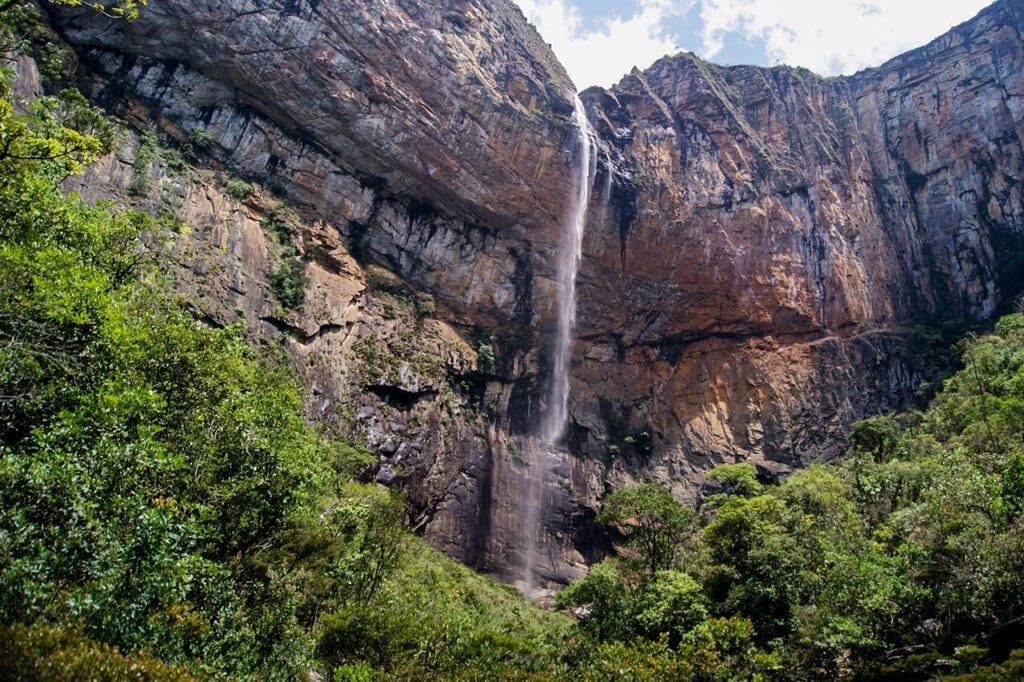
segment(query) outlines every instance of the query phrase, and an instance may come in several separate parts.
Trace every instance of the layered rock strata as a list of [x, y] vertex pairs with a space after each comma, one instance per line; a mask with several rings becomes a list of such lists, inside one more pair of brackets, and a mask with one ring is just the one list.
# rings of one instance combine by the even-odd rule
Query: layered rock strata
[[[905, 406], [928, 371], [917, 348], [907, 347], [905, 325], [910, 319], [951, 313], [972, 321], [986, 320], [1024, 287], [1024, 206], [1019, 183], [1024, 169], [1021, 134], [1024, 85], [1023, 4], [1001, 2], [929, 45], [853, 77], [824, 79], [799, 68], [716, 67], [686, 53], [662, 59], [644, 72], [634, 71], [610, 90], [590, 89], [583, 96], [612, 159], [603, 178], [605, 195], [588, 230], [580, 289], [581, 342], [577, 351], [575, 414], [581, 448], [598, 456], [609, 447], [630, 451], [638, 466], [605, 459], [627, 479], [635, 472], [683, 482], [677, 490], [684, 495], [715, 461], [751, 458], [768, 473], [841, 452], [849, 423], [868, 414]], [[635, 446], [639, 434], [646, 434], [643, 452]]]
[[[409, 492], [416, 528], [442, 549], [480, 568], [500, 573], [515, 560], [522, 490], [516, 433], [527, 433], [542, 410], [555, 300], [554, 257], [575, 177], [572, 85], [546, 46], [507, 0], [162, 1], [151, 5], [130, 25], [64, 9], [53, 22], [78, 55], [77, 81], [92, 98], [141, 129], [151, 124], [210, 166], [259, 182], [298, 209], [295, 240], [311, 282], [304, 310], [285, 316], [267, 293], [271, 245], [254, 220], [270, 203], [224, 209], [208, 188], [182, 190], [184, 220], [200, 227], [181, 241], [182, 284], [210, 319], [225, 324], [243, 317], [258, 335], [281, 339], [311, 380], [310, 416], [343, 424], [379, 456], [374, 475]], [[570, 450], [546, 491], [544, 578], [563, 580], [606, 547], [590, 521], [601, 497], [615, 485], [651, 478], [668, 482], [681, 498], [696, 499], [706, 471], [721, 461], [754, 460], [766, 476], [842, 451], [851, 420], [911, 404], [929, 365], [905, 332], [908, 320], [952, 312], [973, 321], [988, 320], [1022, 288], [1022, 126], [1024, 2], [1004, 0], [926, 47], [853, 77], [823, 79], [801, 69], [712, 66], [690, 55], [671, 56], [607, 89], [582, 93], [600, 147], [578, 282], [578, 338], [571, 367]], [[86, 185], [107, 194], [127, 186], [132, 144], [115, 166], [99, 166]], [[415, 303], [426, 293], [437, 303], [428, 325]]]
[[[445, 551], [478, 568], [505, 575], [518, 558], [525, 463], [510, 433], [525, 432], [544, 410], [547, 327], [553, 322], [558, 291], [555, 263], [565, 211], [562, 195], [576, 191], [573, 84], [517, 10], [502, 2], [408, 3], [336, 3], [307, 6], [253, 3], [160, 3], [129, 25], [74, 11], [54, 16], [54, 24], [78, 56], [75, 81], [91, 98], [142, 131], [150, 130], [216, 172], [222, 187], [171, 191], [173, 208], [192, 229], [181, 238], [179, 287], [195, 296], [199, 315], [219, 325], [243, 320], [256, 337], [281, 339], [310, 381], [310, 418], [335, 423], [378, 456], [375, 477], [409, 493], [412, 526]], [[270, 294], [273, 242], [257, 224], [273, 218], [275, 200], [268, 193], [242, 223], [209, 194], [224, 198], [224, 180], [231, 175], [256, 181], [301, 214], [293, 238], [311, 283], [303, 310], [285, 316]], [[82, 186], [90, 196], [114, 196], [138, 206], [140, 197], [127, 196], [137, 169], [137, 138], [91, 172]], [[543, 574], [567, 579], [566, 567], [583, 563], [564, 527]], [[423, 300], [443, 324], [447, 346], [423, 337], [416, 315]], [[572, 486], [559, 474], [549, 484], [562, 498]], [[412, 316], [376, 299], [397, 297], [399, 304], [412, 302]], [[578, 526], [560, 515], [553, 525]], [[165, 212], [164, 201], [142, 207]], [[569, 516], [585, 513], [569, 501]], [[235, 258], [222, 263], [225, 247]]]

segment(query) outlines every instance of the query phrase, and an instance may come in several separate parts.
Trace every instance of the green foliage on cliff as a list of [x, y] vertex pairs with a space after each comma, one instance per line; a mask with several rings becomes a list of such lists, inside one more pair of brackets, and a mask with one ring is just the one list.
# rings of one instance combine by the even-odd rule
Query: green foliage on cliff
[[305, 301], [308, 279], [305, 273], [305, 266], [293, 249], [289, 247], [282, 249], [279, 262], [273, 269], [270, 275], [271, 290], [285, 308], [293, 309], [301, 307]]
[[228, 195], [237, 201], [244, 201], [250, 198], [254, 192], [254, 188], [252, 183], [237, 179], [232, 179], [226, 183], [225, 190]]
[[[1012, 679], [1020, 659], [999, 663], [1024, 635], [1017, 621], [1024, 613], [1024, 314], [1001, 318], [993, 332], [961, 343], [963, 369], [949, 378], [925, 413], [870, 418], [854, 426], [848, 456], [835, 464], [810, 466], [778, 485], [763, 486], [750, 464], [722, 465], [708, 475], [724, 491], [710, 498], [701, 513], [701, 524], [671, 551], [656, 543], [630, 544], [639, 554], [605, 561], [558, 596], [563, 606], [586, 605], [590, 614], [580, 622], [581, 631], [604, 646], [616, 641], [633, 657], [645, 652], [673, 670], [690, 663], [687, 642], [700, 627], [716, 618], [751, 626], [747, 640], [760, 674], [783, 679], [921, 679], [940, 674], [963, 673], [988, 664], [975, 679]], [[612, 494], [602, 519], [643, 529], [648, 518], [664, 518], [674, 503], [667, 494], [646, 486]], [[748, 679], [753, 673], [734, 674], [723, 679]]]
[[[263, 227], [272, 240], [272, 257], [274, 262], [270, 274], [271, 291], [285, 309], [295, 309], [301, 307], [305, 301], [308, 278], [305, 272], [305, 265], [293, 243], [298, 217], [291, 209], [282, 204], [277, 204], [261, 221]], [[227, 189], [230, 194], [241, 193], [241, 189], [236, 182], [229, 184]], [[249, 194], [253, 188], [248, 185]]]
[[404, 500], [389, 490], [351, 480], [366, 465], [364, 454], [305, 425], [296, 377], [275, 356], [258, 353], [244, 342], [239, 328], [213, 329], [200, 325], [160, 282], [162, 228], [153, 218], [103, 203], [94, 206], [59, 191], [60, 182], [111, 149], [110, 125], [72, 90], [15, 111], [9, 89], [0, 102], [0, 638], [0, 679], [295, 679], [309, 669], [345, 676], [459, 677], [464, 669], [490, 671], [544, 670], [556, 665], [554, 650], [567, 619], [537, 610], [509, 591], [442, 558], [406, 532]]
[[[575, 679], [606, 680], [915, 679], [949, 673], [960, 679], [1018, 679], [1022, 671], [1020, 621], [1024, 608], [1024, 314], [1004, 317], [992, 333], [961, 344], [963, 364], [925, 413], [871, 418], [856, 425], [846, 459], [801, 471], [779, 485], [765, 485], [750, 464], [722, 465], [708, 476], [721, 490], [696, 514], [678, 504], [667, 490], [651, 485], [615, 491], [599, 517], [627, 538], [621, 556], [600, 563], [557, 597], [558, 606], [578, 608], [579, 622], [531, 606], [512, 591], [444, 558], [406, 532], [404, 501], [391, 490], [354, 481], [366, 455], [309, 427], [302, 419], [300, 386], [279, 358], [249, 348], [239, 328], [205, 328], [160, 284], [161, 226], [150, 217], [61, 194], [60, 183], [111, 149], [111, 124], [71, 89], [16, 109], [9, 90], [0, 101], [0, 641], [0, 679], [293, 679], [315, 669], [334, 679]], [[273, 287], [283, 305], [301, 306], [305, 284], [291, 240], [292, 218], [283, 207], [266, 221], [285, 253]], [[494, 372], [493, 339], [481, 334], [477, 348], [481, 372]], [[144, 135], [136, 169], [146, 178], [155, 137]], [[621, 438], [642, 454], [651, 437], [643, 432]], [[208, 147], [210, 138], [197, 132], [192, 142]]]

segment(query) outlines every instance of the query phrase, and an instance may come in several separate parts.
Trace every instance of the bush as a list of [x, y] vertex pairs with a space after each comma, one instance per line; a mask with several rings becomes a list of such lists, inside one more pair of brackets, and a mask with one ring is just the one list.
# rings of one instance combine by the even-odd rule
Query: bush
[[1012, 652], [1008, 660], [1000, 664], [995, 664], [979, 668], [972, 673], [942, 678], [949, 682], [1013, 682], [1024, 679], [1024, 649], [1019, 649]]
[[150, 173], [158, 148], [158, 142], [155, 130], [151, 128], [147, 128], [140, 134], [139, 143], [133, 163], [133, 177], [128, 186], [128, 192], [134, 196], [144, 196], [150, 191], [151, 185]]
[[207, 149], [211, 147], [213, 143], [213, 138], [210, 132], [206, 129], [202, 127], [195, 127], [189, 131], [188, 135], [190, 143], [199, 149]]
[[305, 273], [305, 267], [301, 260], [294, 256], [285, 255], [283, 259], [272, 272], [270, 277], [271, 289], [273, 293], [285, 308], [296, 309], [302, 306], [305, 300], [308, 279]]
[[0, 628], [0, 640], [5, 643], [0, 649], [0, 682], [34, 680], [46, 680], [54, 682], [74, 682], [78, 680], [135, 680], [153, 682], [189, 682], [196, 679], [184, 668], [168, 666], [144, 652], [125, 655], [105, 644], [89, 639], [81, 631], [54, 626], [16, 624]]
[[659, 571], [645, 587], [638, 601], [636, 618], [639, 629], [652, 639], [664, 634], [669, 635], [669, 642], [678, 642], [683, 635], [706, 620], [709, 616], [706, 597], [700, 584], [689, 575], [678, 571]]
[[175, 173], [182, 173], [186, 167], [186, 161], [181, 151], [175, 148], [163, 148], [163, 158], [168, 170]]
[[229, 196], [238, 201], [243, 201], [251, 197], [254, 191], [252, 183], [246, 182], [241, 180], [233, 179], [228, 182], [226, 186], [226, 192]]
[[376, 669], [392, 670], [417, 651], [424, 634], [420, 624], [393, 611], [381, 608], [377, 605], [353, 605], [339, 610], [323, 618], [316, 652], [319, 658], [327, 663], [333, 670], [339, 666], [367, 663]]
[[281, 245], [289, 245], [296, 231], [293, 223], [298, 219], [294, 212], [282, 204], [278, 204], [271, 211], [261, 219], [261, 223], [264, 229]]
[[725, 494], [749, 497], [762, 493], [763, 487], [756, 479], [756, 469], [752, 464], [745, 462], [739, 463], [718, 465], [707, 474], [708, 479], [719, 483], [724, 488]]
[[480, 372], [486, 374], [492, 374], [496, 369], [496, 355], [494, 347], [494, 340], [492, 332], [487, 329], [482, 329], [478, 331], [475, 347], [475, 351], [477, 355], [477, 365]]
[[597, 640], [603, 642], [629, 639], [637, 630], [635, 622], [635, 599], [633, 587], [622, 577], [615, 561], [607, 559], [591, 567], [587, 574], [570, 584], [555, 597], [558, 608], [582, 607], [586, 612], [580, 621], [581, 629]]

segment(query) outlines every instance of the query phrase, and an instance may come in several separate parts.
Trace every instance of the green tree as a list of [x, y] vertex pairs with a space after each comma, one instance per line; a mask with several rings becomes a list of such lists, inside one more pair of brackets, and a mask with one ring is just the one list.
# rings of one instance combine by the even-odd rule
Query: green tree
[[674, 647], [686, 633], [705, 621], [709, 616], [706, 596], [701, 585], [687, 573], [671, 570], [664, 570], [658, 572], [644, 587], [637, 601], [635, 617], [638, 629], [652, 639], [656, 639], [663, 634], [667, 634]]
[[850, 439], [851, 456], [864, 455], [877, 462], [883, 462], [891, 459], [895, 456], [900, 434], [900, 424], [891, 416], [886, 415], [867, 418], [854, 424], [851, 430]]
[[1010, 519], [1018, 519], [1024, 516], [1024, 450], [1016, 450], [1006, 458], [999, 475], [1000, 481], [1000, 487], [1001, 507], [1004, 514]]
[[350, 599], [366, 602], [374, 597], [384, 580], [397, 566], [404, 540], [402, 521], [405, 513], [404, 499], [393, 491], [377, 486], [372, 487], [348, 485], [343, 488], [339, 500], [326, 511], [322, 518], [323, 524], [344, 540], [344, 550], [329, 569]]
[[692, 534], [696, 525], [696, 514], [675, 500], [668, 489], [656, 484], [651, 483], [638, 486], [616, 490], [605, 499], [603, 508], [597, 518], [599, 522], [613, 524], [620, 528], [627, 538], [627, 544], [639, 552], [638, 561], [646, 567], [649, 576], [653, 576], [658, 570], [672, 568], [685, 540]]
[[808, 574], [803, 570], [811, 557], [805, 552], [799, 538], [803, 520], [781, 500], [771, 494], [749, 498], [733, 497], [717, 511], [714, 519], [703, 531], [700, 542], [707, 553], [708, 566], [704, 571], [704, 582], [720, 614], [736, 614], [751, 619], [761, 637], [768, 639], [787, 635], [792, 625], [792, 610], [808, 590]]
[[748, 497], [761, 494], [763, 487], [756, 479], [756, 470], [754, 465], [746, 462], [718, 465], [706, 474], [708, 479], [720, 483], [724, 489], [725, 494]]
[[608, 559], [592, 566], [586, 575], [570, 584], [557, 595], [556, 604], [561, 608], [579, 607], [584, 609], [585, 613], [580, 622], [580, 628], [599, 641], [611, 641], [629, 638], [635, 632], [634, 613], [635, 606], [634, 587], [625, 580], [614, 560]]

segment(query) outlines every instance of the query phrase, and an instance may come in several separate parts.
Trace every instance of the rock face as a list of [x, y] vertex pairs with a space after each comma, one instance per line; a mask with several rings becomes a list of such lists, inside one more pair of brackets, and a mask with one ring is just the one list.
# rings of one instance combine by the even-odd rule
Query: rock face
[[[802, 69], [714, 66], [687, 54], [664, 58], [642, 73], [636, 70], [610, 90], [590, 89], [583, 96], [607, 149], [603, 201], [593, 207], [580, 286], [580, 333], [574, 403], [578, 448], [598, 458], [608, 450], [631, 450], [630, 464], [603, 455], [620, 477], [653, 476], [679, 481], [678, 493], [692, 491], [709, 465], [724, 459], [752, 459], [769, 473], [840, 452], [850, 420], [905, 405], [927, 370], [898, 329], [912, 317], [952, 312], [972, 321], [986, 320], [1024, 287], [1024, 205], [1021, 194], [1024, 87], [1023, 3], [1001, 2], [927, 46], [853, 77], [824, 79]], [[643, 452], [621, 440], [647, 433]]]
[[[273, 198], [248, 201], [242, 211], [225, 196], [226, 175], [194, 186], [161, 173], [151, 181], [168, 195], [149, 203], [126, 195], [139, 178], [138, 138], [90, 173], [81, 188], [92, 196], [114, 196], [159, 213], [171, 206], [192, 229], [180, 239], [178, 286], [193, 297], [202, 316], [219, 325], [244, 320], [252, 335], [281, 340], [310, 382], [310, 418], [335, 423], [379, 457], [374, 476], [409, 493], [413, 526], [440, 548], [478, 568], [514, 577], [519, 551], [524, 463], [510, 433], [525, 433], [543, 406], [544, 340], [556, 309], [554, 254], [560, 246], [564, 201], [576, 188], [572, 83], [519, 12], [507, 1], [278, 3], [173, 1], [150, 6], [131, 25], [83, 12], [61, 10], [51, 23], [77, 54], [76, 83], [94, 100], [142, 131], [155, 127], [162, 139], [191, 152], [203, 165], [254, 181], [285, 200], [305, 221], [290, 220], [310, 284], [304, 309], [288, 315], [272, 300], [270, 281], [279, 249], [258, 223], [276, 220]], [[565, 577], [564, 566], [584, 560], [567, 541], [555, 549], [548, 573]], [[549, 484], [561, 498], [571, 486], [561, 475]], [[476, 351], [485, 348], [496, 360], [480, 363]]]
[[[308, 381], [307, 414], [311, 420], [338, 430], [373, 456], [364, 476], [408, 491], [413, 512], [411, 519], [438, 546], [468, 562], [483, 564], [487, 542], [472, 534], [481, 525], [468, 519], [476, 510], [451, 504], [482, 485], [489, 486], [489, 464], [506, 457], [509, 438], [501, 425], [508, 400], [509, 386], [482, 367], [476, 350], [451, 326], [437, 318], [432, 297], [411, 290], [389, 271], [353, 260], [338, 232], [325, 222], [306, 223], [257, 185], [242, 197], [227, 184], [223, 172], [183, 164], [176, 148], [151, 148], [124, 130], [118, 150], [68, 185], [88, 199], [111, 198], [161, 217], [178, 231], [167, 269], [183, 299], [208, 325], [242, 324], [253, 341], [284, 349]], [[296, 258], [294, 248], [300, 253], [308, 280], [303, 307], [291, 310], [282, 305], [274, 292], [273, 274], [287, 260]], [[291, 230], [295, 240], [280, 237]]]
[[[414, 526], [438, 547], [476, 567], [513, 578], [522, 520], [524, 438], [542, 408], [555, 304], [554, 263], [576, 174], [571, 83], [546, 46], [508, 0], [162, 0], [128, 25], [76, 10], [61, 9], [52, 22], [77, 55], [76, 81], [93, 99], [141, 129], [153, 125], [209, 166], [200, 179], [177, 180], [151, 170], [192, 230], [179, 238], [178, 281], [209, 321], [224, 324], [244, 319], [254, 336], [280, 339], [310, 380], [310, 418], [335, 422], [378, 455], [373, 476], [409, 492]], [[1024, 1], [1004, 0], [930, 45], [853, 77], [822, 79], [804, 70], [712, 66], [688, 54], [668, 57], [614, 86], [582, 93], [600, 147], [578, 282], [578, 337], [572, 365], [569, 448], [544, 488], [545, 578], [562, 582], [605, 549], [607, 541], [590, 522], [603, 494], [622, 483], [652, 478], [669, 483], [680, 498], [696, 499], [706, 471], [720, 461], [751, 460], [769, 477], [841, 451], [852, 419], [909, 405], [929, 366], [904, 329], [911, 318], [952, 312], [974, 321], [989, 319], [1024, 287], [1024, 202], [1021, 195], [1024, 111]], [[302, 216], [286, 218], [310, 282], [303, 310], [288, 313], [275, 303], [268, 283], [282, 247], [259, 226], [277, 212], [271, 192], [285, 199]], [[95, 195], [125, 197], [139, 166], [136, 136], [80, 185]], [[224, 194], [226, 173], [256, 181], [266, 189], [240, 203]]]

